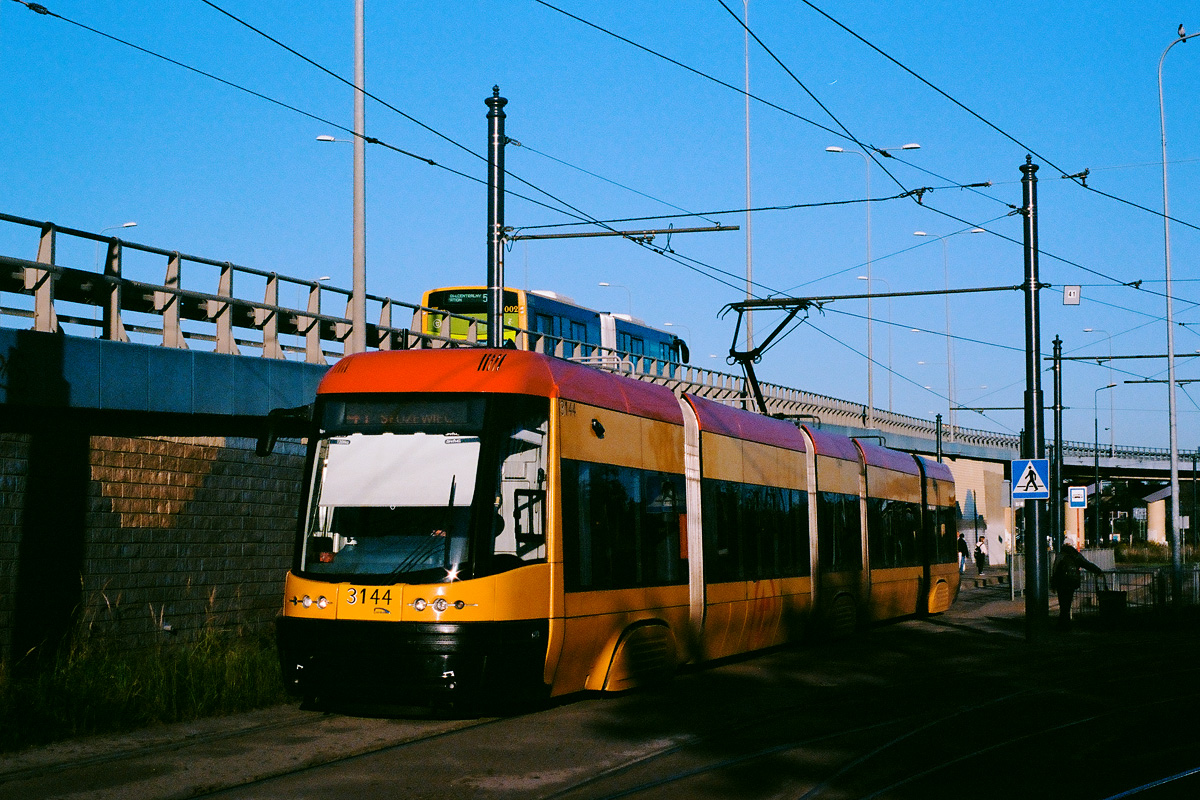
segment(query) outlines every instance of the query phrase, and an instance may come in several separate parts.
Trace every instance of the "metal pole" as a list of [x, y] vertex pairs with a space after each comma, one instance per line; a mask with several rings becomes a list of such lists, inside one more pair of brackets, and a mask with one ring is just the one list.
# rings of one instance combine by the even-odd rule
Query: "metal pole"
[[[1098, 412], [1094, 404], [1094, 425], [1095, 429], [1094, 438], [1094, 491], [1093, 540], [1095, 547], [1100, 545], [1100, 502], [1101, 494], [1098, 457]], [[1094, 400], [1098, 395], [1098, 390], [1094, 395]]]
[[[746, 197], [746, 296], [748, 301], [753, 298], [752, 261], [751, 174], [750, 119], [750, 82], [748, 6], [749, 0], [744, 0], [744, 37], [745, 59], [745, 147]], [[753, 312], [749, 309], [746, 313], [746, 351], [753, 351]]]
[[1195, 532], [1196, 528], [1196, 458], [1200, 453], [1192, 452], [1192, 512], [1188, 517], [1188, 539], [1192, 540], [1193, 546], [1196, 542], [1196, 536]]
[[1099, 440], [1098, 435], [1098, 392], [1116, 387], [1116, 383], [1111, 383], [1105, 386], [1097, 388], [1094, 392], [1094, 425], [1095, 429], [1094, 448], [1095, 489], [1094, 491], [1095, 509], [1093, 530], [1094, 534], [1094, 545], [1099, 547], [1101, 543], [1100, 524], [1100, 517], [1101, 487], [1099, 474], [1098, 455]]
[[503, 262], [504, 189], [504, 149], [506, 142], [504, 127], [506, 99], [499, 96], [499, 86], [494, 86], [492, 97], [484, 99], [488, 108], [489, 136], [488, 171], [489, 178], [488, 193], [489, 238], [488, 251], [488, 285], [487, 346], [497, 348], [503, 346], [503, 293], [504, 285]]
[[1166, 55], [1174, 45], [1193, 37], [1198, 34], [1185, 35], [1182, 24], [1179, 29], [1179, 37], [1164, 49], [1158, 64], [1158, 83], [1162, 153], [1163, 185], [1166, 315], [1167, 331], [1169, 430], [1171, 504], [1172, 508], [1170, 539], [1172, 554], [1172, 588], [1174, 601], [1178, 606], [1182, 601], [1182, 552], [1179, 533], [1181, 525], [1179, 493], [1176, 389], [1170, 234], [1167, 170], [1167, 152], [1162, 81], [1162, 68]]
[[351, 353], [366, 352], [366, 287], [365, 244], [366, 227], [365, 218], [365, 79], [364, 56], [364, 0], [355, 0], [355, 75], [354, 122], [355, 126], [353, 180], [353, 248], [351, 314], [351, 328], [347, 351]]
[[871, 204], [870, 181], [870, 158], [864, 154], [860, 153], [864, 159], [866, 170], [866, 201], [865, 205], [866, 221], [867, 287], [867, 350], [868, 388], [868, 412], [867, 425], [869, 429], [874, 428], [873, 375], [874, 362], [873, 357], [872, 314], [872, 282], [871, 228], [870, 215]]
[[938, 462], [943, 462], [943, 454], [942, 421], [942, 416], [940, 413], [936, 415], [936, 457]]
[[946, 328], [947, 366], [948, 392], [948, 413], [949, 435], [952, 442], [955, 438], [956, 401], [955, 396], [955, 378], [953, 356], [953, 340], [951, 334], [951, 316], [949, 286], [948, 255], [948, 236], [940, 237], [943, 248], [944, 276], [946, 294], [944, 299], [945, 305]]
[[[1021, 167], [1023, 192], [1025, 283], [1026, 355], [1025, 428], [1023, 458], [1044, 458], [1045, 443], [1043, 420], [1043, 401], [1040, 380], [1040, 342], [1037, 213], [1036, 202], [1036, 166], [1029, 155], [1025, 162]], [[1027, 499], [1024, 504], [1026, 575], [1026, 612], [1027, 634], [1033, 634], [1045, 628], [1049, 610], [1047, 585], [1048, 575], [1041, 501]]]
[[1062, 339], [1056, 335], [1054, 342], [1053, 360], [1054, 426], [1054, 456], [1050, 466], [1052, 471], [1050, 493], [1053, 533], [1053, 546], [1056, 553], [1061, 547], [1065, 525], [1062, 490], [1063, 486], [1062, 471], [1063, 467], [1062, 402]]

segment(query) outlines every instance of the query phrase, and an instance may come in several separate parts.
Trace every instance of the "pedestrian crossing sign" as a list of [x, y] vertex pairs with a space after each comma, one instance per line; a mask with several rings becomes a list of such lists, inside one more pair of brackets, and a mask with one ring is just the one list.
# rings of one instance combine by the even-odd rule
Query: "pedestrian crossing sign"
[[1049, 499], [1049, 472], [1048, 459], [1020, 459], [1011, 461], [1012, 489], [1012, 496], [1014, 500], [1040, 499]]

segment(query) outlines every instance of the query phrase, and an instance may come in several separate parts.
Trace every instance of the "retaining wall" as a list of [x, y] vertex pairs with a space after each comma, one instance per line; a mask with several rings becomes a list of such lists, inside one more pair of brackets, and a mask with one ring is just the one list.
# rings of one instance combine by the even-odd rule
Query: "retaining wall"
[[19, 658], [31, 648], [73, 629], [114, 638], [131, 647], [152, 643], [155, 637], [192, 635], [207, 626], [252, 630], [269, 628], [281, 602], [283, 577], [291, 562], [304, 457], [301, 445], [281, 440], [271, 458], [257, 458], [252, 440], [229, 438], [96, 436], [68, 427], [56, 431], [0, 434], [0, 658]]

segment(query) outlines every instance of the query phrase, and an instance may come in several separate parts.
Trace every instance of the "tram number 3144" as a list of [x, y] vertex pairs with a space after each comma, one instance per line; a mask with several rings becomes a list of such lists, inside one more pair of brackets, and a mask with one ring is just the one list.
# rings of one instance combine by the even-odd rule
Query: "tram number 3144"
[[378, 588], [375, 589], [368, 594], [368, 587], [356, 588], [358, 587], [352, 587], [348, 589], [346, 601], [347, 605], [364, 604], [369, 602], [376, 605], [382, 604], [386, 605], [390, 605], [391, 599], [391, 590], [384, 590], [382, 594]]

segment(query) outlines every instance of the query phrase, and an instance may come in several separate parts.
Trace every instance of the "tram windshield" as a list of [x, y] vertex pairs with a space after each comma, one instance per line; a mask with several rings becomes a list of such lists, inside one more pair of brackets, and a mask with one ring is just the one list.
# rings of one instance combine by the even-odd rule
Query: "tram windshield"
[[545, 559], [544, 514], [546, 481], [545, 448], [548, 425], [548, 399], [513, 395], [416, 395], [327, 400], [321, 407], [322, 436], [316, 439], [309, 507], [301, 547], [301, 572], [358, 581], [426, 583], [452, 581], [492, 574]]

